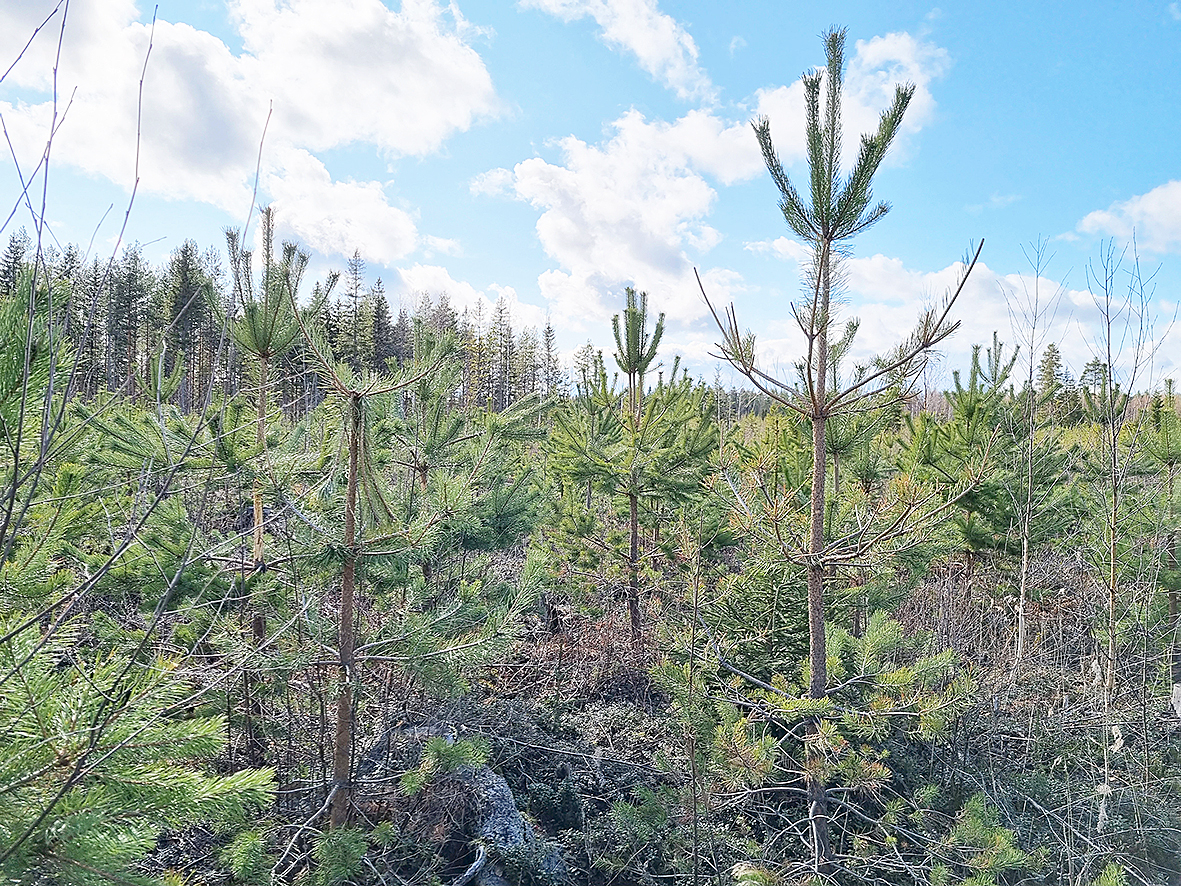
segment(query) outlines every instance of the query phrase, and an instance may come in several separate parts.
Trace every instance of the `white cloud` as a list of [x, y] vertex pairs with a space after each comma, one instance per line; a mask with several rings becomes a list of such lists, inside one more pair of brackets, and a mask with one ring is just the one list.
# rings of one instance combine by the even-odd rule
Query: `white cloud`
[[[236, 55], [217, 37], [188, 25], [157, 21], [144, 87], [139, 192], [204, 202], [244, 217], [250, 198], [260, 137], [270, 104], [274, 103], [262, 163], [263, 199], [271, 198], [280, 210], [280, 222], [303, 235], [313, 249], [350, 255], [355, 248], [374, 261], [403, 257], [415, 244], [414, 222], [406, 212], [390, 204], [379, 182], [333, 181], [316, 152], [358, 143], [369, 144], [387, 156], [421, 155], [438, 149], [448, 135], [499, 109], [490, 76], [478, 53], [465, 40], [477, 32], [452, 6], [431, 0], [406, 0], [396, 13], [377, 0], [230, 0], [230, 13], [245, 50]], [[130, 188], [135, 178], [137, 92], [150, 32], [131, 0], [96, 0], [70, 7], [59, 80], [64, 101], [76, 84], [77, 94], [53, 146], [56, 160]], [[4, 86], [22, 89], [21, 100], [0, 103], [0, 107], [23, 165], [42, 152], [52, 106], [46, 95], [57, 33], [46, 28]], [[15, 58], [38, 22], [53, 8], [54, 0], [34, 0], [18, 4], [0, 4], [0, 58]]]
[[390, 154], [424, 154], [436, 149], [451, 132], [467, 129], [476, 117], [497, 110], [490, 76], [479, 54], [461, 38], [462, 25], [447, 22], [446, 8], [431, 0], [405, 0], [397, 13], [378, 0], [232, 0], [231, 11], [247, 50], [240, 60], [247, 76], [276, 101], [274, 126], [280, 135], [314, 152], [362, 141]]
[[[104, 59], [107, 64], [122, 64], [125, 60], [118, 55], [107, 57], [106, 50], [123, 42], [127, 24], [139, 16], [134, 0], [98, 0], [90, 3], [71, 5], [62, 43], [62, 66], [59, 72], [64, 89], [67, 94], [78, 70], [95, 70]], [[27, 0], [27, 2], [0, 4], [0, 58], [5, 68], [17, 58], [34, 31], [58, 6], [57, 0]], [[59, 8], [7, 78], [6, 83], [49, 91], [53, 81], [53, 65], [62, 24], [63, 10]]]
[[407, 256], [417, 245], [417, 234], [414, 220], [404, 211], [389, 204], [380, 184], [375, 182], [333, 181], [326, 167], [314, 156], [303, 149], [283, 149], [275, 165], [263, 178], [263, 186], [271, 194], [281, 235], [289, 229], [300, 240], [323, 252], [347, 256], [358, 250], [367, 260], [388, 264]]
[[485, 195], [494, 196], [506, 193], [511, 190], [513, 182], [513, 173], [509, 170], [502, 168], [497, 168], [479, 174], [472, 179], [469, 186], [470, 192], [474, 195]]
[[[608, 318], [622, 289], [629, 284], [649, 292], [656, 306], [678, 322], [691, 322], [706, 311], [691, 268], [722, 239], [720, 233], [705, 222], [717, 194], [701, 174], [702, 170], [728, 181], [758, 173], [758, 151], [744, 124], [728, 125], [709, 113], [694, 111], [672, 124], [648, 121], [634, 109], [613, 123], [614, 135], [602, 145], [590, 145], [572, 136], [561, 140], [562, 166], [537, 157], [518, 163], [510, 175], [514, 194], [541, 211], [536, 228], [543, 250], [561, 266], [539, 276], [541, 291], [562, 321], [584, 328]], [[723, 296], [739, 285], [738, 275], [713, 268], [703, 274]], [[495, 169], [487, 178], [502, 188], [509, 180]]]
[[485, 323], [490, 321], [496, 302], [502, 298], [507, 302], [514, 327], [520, 329], [531, 327], [542, 328], [546, 322], [545, 313], [541, 308], [521, 301], [513, 287], [494, 284], [489, 285], [487, 292], [476, 288], [468, 282], [455, 280], [447, 269], [440, 266], [416, 264], [410, 267], [398, 269], [399, 283], [392, 295], [401, 298], [403, 305], [415, 304], [424, 293], [436, 299], [445, 293], [453, 310], [461, 314], [466, 308], [473, 317], [479, 313]]
[[435, 253], [439, 253], [447, 255], [456, 256], [462, 255], [463, 252], [461, 244], [456, 240], [447, 238], [442, 238], [428, 235], [420, 239], [427, 258], [431, 257]]
[[811, 259], [811, 251], [809, 247], [795, 240], [782, 236], [772, 241], [757, 241], [744, 244], [744, 248], [751, 252], [774, 255], [779, 258], [801, 264]]
[[[856, 41], [853, 57], [848, 62], [842, 106], [844, 126], [843, 161], [848, 166], [857, 155], [860, 134], [876, 131], [881, 112], [891, 102], [897, 84], [911, 82], [916, 87], [902, 124], [900, 136], [890, 155], [896, 158], [906, 152], [906, 136], [912, 136], [933, 120], [936, 104], [929, 85], [945, 73], [951, 61], [946, 50], [903, 32]], [[806, 157], [803, 83], [798, 80], [789, 85], [760, 90], [756, 95], [758, 115], [770, 117], [776, 147], [785, 166], [802, 160]]]
[[730, 123], [707, 111], [694, 109], [671, 125], [658, 121], [649, 125], [648, 137], [652, 140], [651, 150], [662, 149], [672, 157], [681, 157], [685, 163], [695, 169], [708, 174], [724, 185], [751, 179], [763, 173], [764, 165], [753, 131], [745, 122]]
[[1078, 223], [1076, 230], [1088, 234], [1107, 235], [1126, 240], [1135, 235], [1138, 246], [1148, 251], [1161, 253], [1181, 251], [1181, 180], [1174, 180], [1161, 185], [1144, 194], [1113, 204], [1108, 209], [1091, 212]]
[[591, 16], [600, 27], [604, 41], [610, 46], [625, 49], [636, 57], [642, 69], [682, 98], [710, 99], [715, 90], [708, 76], [698, 64], [698, 49], [691, 35], [672, 17], [659, 11], [657, 0], [520, 0], [521, 7], [539, 9], [568, 22]]
[[[82, 6], [91, 15], [68, 19], [61, 67], [59, 110], [76, 87], [72, 102], [52, 148], [54, 159], [130, 189], [135, 182], [138, 85], [149, 40], [153, 41], [149, 72], [144, 85], [139, 171], [141, 191], [175, 199], [196, 199], [244, 212], [249, 198], [248, 183], [266, 110], [266, 103], [244, 86], [233, 56], [220, 40], [186, 25], [158, 22], [154, 31], [130, 18], [136, 11], [127, 4], [110, 1]], [[48, 134], [53, 102], [37, 94], [33, 99], [0, 106], [23, 163], [40, 154]], [[51, 36], [43, 32], [33, 46], [38, 50], [22, 61], [16, 83], [36, 91], [44, 88], [38, 69]], [[28, 31], [13, 33], [0, 26], [0, 57], [28, 38]], [[94, 14], [102, 6], [110, 17]]]

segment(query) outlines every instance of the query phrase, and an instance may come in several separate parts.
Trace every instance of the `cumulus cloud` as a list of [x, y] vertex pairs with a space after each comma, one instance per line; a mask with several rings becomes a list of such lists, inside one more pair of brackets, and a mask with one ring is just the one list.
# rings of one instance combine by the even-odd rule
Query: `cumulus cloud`
[[1115, 203], [1106, 210], [1092, 211], [1078, 223], [1076, 230], [1086, 234], [1111, 236], [1124, 240], [1130, 239], [1134, 234], [1139, 247], [1149, 251], [1161, 253], [1181, 251], [1181, 180], [1174, 180], [1161, 185], [1142, 195], [1135, 196], [1125, 201]]
[[272, 198], [281, 235], [290, 230], [299, 241], [314, 245], [321, 252], [350, 256], [355, 249], [366, 259], [388, 264], [403, 258], [415, 249], [418, 239], [414, 220], [403, 210], [390, 205], [379, 182], [334, 181], [323, 163], [305, 149], [284, 149], [274, 166], [263, 176], [263, 185]]
[[[150, 39], [152, 43], [150, 75], [144, 85], [139, 177], [141, 191], [176, 199], [197, 199], [243, 211], [250, 196], [247, 186], [267, 105], [242, 82], [233, 56], [219, 39], [186, 25], [158, 22], [154, 31], [133, 19], [136, 10], [128, 4], [107, 0], [81, 6], [86, 14], [75, 18], [72, 6], [66, 29], [59, 80], [59, 111], [69, 107], [53, 145], [53, 158], [90, 174], [103, 177], [129, 189], [135, 184], [138, 86]], [[44, 148], [53, 109], [52, 100], [44, 96], [43, 72], [53, 65], [41, 56], [56, 49], [56, 35], [43, 32], [10, 77], [16, 86], [26, 87], [26, 101], [0, 102], [0, 108], [23, 164], [38, 156]], [[0, 24], [0, 56], [6, 56], [31, 33], [12, 20]], [[53, 4], [43, 2], [21, 6], [26, 14], [35, 8], [39, 17]]]
[[513, 182], [513, 173], [509, 170], [502, 168], [496, 168], [477, 175], [470, 183], [470, 190], [472, 194], [494, 196], [510, 192]]
[[[472, 30], [453, 7], [433, 0], [406, 0], [396, 13], [376, 0], [234, 0], [228, 6], [244, 50], [235, 54], [217, 37], [187, 25], [158, 20], [153, 35], [131, 0], [95, 0], [70, 8], [59, 81], [64, 99], [77, 86], [67, 120], [53, 143], [57, 161], [130, 188], [135, 178], [137, 92], [150, 38], [151, 56], [144, 85], [139, 189], [143, 193], [205, 202], [236, 214], [244, 212], [250, 200], [259, 141], [268, 112], [273, 105], [262, 169], [263, 196], [274, 200], [284, 223], [305, 237], [311, 248], [348, 255], [358, 248], [368, 258], [383, 261], [406, 255], [416, 244], [415, 224], [406, 212], [390, 204], [379, 182], [334, 182], [316, 153], [357, 143], [369, 144], [388, 157], [424, 154], [439, 148], [447, 136], [498, 110], [488, 69], [466, 39]], [[22, 89], [20, 99], [0, 106], [22, 162], [41, 155], [53, 106], [45, 94], [57, 36], [46, 28], [5, 84]], [[0, 58], [14, 58], [35, 26], [54, 6], [53, 0], [32, 0], [28, 3], [0, 5]]]
[[240, 60], [246, 76], [275, 101], [275, 127], [281, 135], [314, 152], [362, 141], [393, 155], [424, 154], [437, 148], [450, 133], [468, 128], [476, 116], [496, 110], [492, 79], [478, 53], [464, 41], [459, 24], [448, 22], [449, 10], [433, 0], [405, 0], [397, 13], [378, 0], [235, 0], [229, 6], [246, 50]]
[[715, 90], [708, 76], [698, 64], [698, 49], [691, 35], [672, 17], [659, 11], [657, 0], [521, 0], [521, 7], [538, 9], [569, 22], [589, 16], [598, 24], [604, 41], [610, 46], [626, 50], [635, 56], [642, 69], [683, 99], [710, 99]]
[[[472, 185], [479, 190], [512, 188], [512, 194], [541, 211], [535, 228], [544, 251], [561, 266], [539, 276], [540, 289], [562, 321], [582, 326], [603, 321], [614, 309], [614, 300], [627, 284], [648, 291], [671, 319], [685, 323], [703, 315], [705, 309], [692, 273], [693, 263], [708, 253], [722, 238], [705, 220], [717, 195], [701, 172], [729, 181], [756, 174], [760, 160], [752, 138], [745, 134], [745, 124], [727, 124], [707, 112], [694, 111], [673, 123], [649, 122], [634, 109], [611, 124], [615, 134], [601, 145], [591, 145], [573, 136], [560, 140], [561, 165], [535, 157], [517, 164], [512, 171], [492, 170]], [[716, 269], [705, 272], [709, 280], [724, 293], [740, 285], [737, 274]]]

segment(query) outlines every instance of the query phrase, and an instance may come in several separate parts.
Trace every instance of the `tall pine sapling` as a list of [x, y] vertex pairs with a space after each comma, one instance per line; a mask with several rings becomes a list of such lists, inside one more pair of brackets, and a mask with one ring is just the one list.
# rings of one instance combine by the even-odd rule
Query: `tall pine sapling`
[[[806, 204], [784, 170], [773, 143], [768, 119], [756, 120], [754, 128], [767, 168], [781, 195], [780, 206], [789, 229], [807, 244], [812, 255], [805, 270], [808, 298], [791, 310], [805, 338], [806, 354], [799, 367], [802, 378], [798, 386], [781, 380], [758, 367], [753, 334], [742, 332], [732, 305], [722, 316], [710, 305], [723, 336], [719, 352], [761, 391], [799, 413], [811, 422], [813, 466], [810, 499], [810, 531], [795, 554], [807, 570], [810, 656], [810, 696], [820, 700], [827, 693], [827, 657], [824, 619], [826, 570], [833, 560], [825, 536], [825, 495], [827, 470], [826, 427], [831, 415], [865, 408], [890, 390], [902, 390], [919, 375], [933, 349], [957, 329], [949, 314], [981, 252], [979, 246], [943, 303], [924, 312], [911, 335], [889, 353], [855, 371], [852, 382], [830, 390], [831, 341], [835, 318], [833, 306], [840, 285], [839, 262], [852, 239], [881, 219], [890, 209], [887, 203], [872, 204], [872, 179], [897, 135], [915, 86], [899, 85], [889, 106], [882, 114], [876, 132], [862, 136], [858, 154], [848, 175], [842, 177], [842, 111], [845, 29], [832, 29], [825, 34], [826, 68], [803, 75], [810, 204]], [[831, 870], [831, 848], [828, 833], [828, 797], [817, 767], [809, 767], [808, 788], [815, 866], [818, 871]]]

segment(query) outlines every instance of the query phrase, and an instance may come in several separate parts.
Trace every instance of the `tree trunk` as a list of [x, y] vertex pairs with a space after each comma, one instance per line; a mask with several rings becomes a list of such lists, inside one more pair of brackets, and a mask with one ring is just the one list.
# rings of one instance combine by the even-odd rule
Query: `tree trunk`
[[355, 576], [357, 562], [360, 556], [356, 539], [355, 517], [357, 497], [362, 402], [360, 394], [353, 394], [351, 404], [349, 450], [349, 466], [344, 521], [344, 536], [345, 558], [343, 569], [339, 635], [339, 687], [337, 703], [332, 785], [335, 792], [331, 805], [330, 822], [333, 829], [347, 824], [351, 798], [350, 768], [352, 741], [352, 688], [355, 642], [354, 614]]
[[[813, 438], [813, 470], [811, 496], [809, 556], [807, 569], [810, 681], [810, 696], [815, 699], [825, 698], [827, 688], [827, 658], [824, 611], [825, 574], [820, 558], [824, 551], [827, 404], [826, 389], [828, 354], [827, 338], [830, 291], [830, 261], [827, 246], [822, 257], [818, 304], [814, 304], [813, 324], [816, 331], [814, 361], [810, 369], [812, 376], [811, 414]], [[809, 742], [807, 753], [807, 785], [814, 854], [814, 865], [817, 873], [827, 873], [831, 866], [831, 850], [829, 840], [827, 791], [823, 779], [816, 774], [819, 763], [814, 743]], [[819, 718], [813, 718], [808, 725], [808, 738], [814, 738], [819, 732]]]
[[[1028, 582], [1030, 570], [1030, 544], [1033, 502], [1034, 461], [1036, 452], [1035, 445], [1036, 396], [1031, 393], [1027, 407], [1028, 411], [1026, 450], [1025, 502], [1021, 522], [1021, 533], [1022, 551], [1020, 584], [1017, 619], [1017, 640], [1014, 667], [1014, 675], [1021, 664], [1026, 653], [1027, 633], [1027, 622], [1026, 611], [1028, 599]], [[1032, 354], [1029, 387], [1032, 392]]]
[[[1169, 624], [1172, 633], [1169, 645], [1171, 681], [1174, 686], [1181, 685], [1181, 620], [1179, 616], [1178, 596], [1177, 591], [1171, 589], [1168, 594], [1168, 606]], [[1177, 550], [1177, 531], [1174, 527], [1169, 534], [1167, 560], [1174, 582], [1177, 577], [1179, 562]], [[1166, 474], [1166, 486], [1170, 523], [1174, 516], [1174, 466], [1169, 464]]]
[[638, 573], [639, 559], [638, 495], [634, 492], [629, 492], [630, 520], [630, 545], [628, 569], [629, 576], [628, 599], [631, 629], [631, 638], [633, 647], [638, 648], [640, 644], [642, 627], [639, 600], [639, 577]]
[[[262, 703], [260, 695], [260, 683], [252, 667], [245, 670], [247, 718], [246, 722], [248, 758], [251, 766], [263, 766], [266, 749], [262, 733]], [[251, 620], [251, 631], [255, 656], [266, 637], [266, 619], [264, 614], [255, 612]]]
[[[1117, 620], [1118, 558], [1116, 536], [1118, 525], [1118, 498], [1115, 486], [1117, 481], [1113, 475], [1112, 508], [1110, 513], [1108, 563], [1108, 608], [1107, 669], [1105, 685], [1106, 697], [1109, 703], [1114, 694], [1118, 654], [1116, 636]], [[1112, 458], [1114, 463], [1114, 445]], [[1117, 432], [1113, 428], [1112, 435]]]
[[[260, 471], [256, 469], [253, 484], [253, 510], [254, 514], [252, 560], [256, 569], [260, 569], [264, 563], [264, 517]], [[260, 382], [257, 405], [256, 430], [256, 446], [258, 450], [257, 458], [261, 467], [265, 452], [265, 441], [266, 414], [268, 395], [268, 360], [264, 357], [260, 357], [259, 362]]]

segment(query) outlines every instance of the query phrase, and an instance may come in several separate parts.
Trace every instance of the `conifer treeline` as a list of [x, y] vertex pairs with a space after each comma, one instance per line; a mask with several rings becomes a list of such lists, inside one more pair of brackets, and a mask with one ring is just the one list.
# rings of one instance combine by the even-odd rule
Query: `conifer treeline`
[[[212, 389], [235, 395], [244, 377], [242, 356], [224, 331], [221, 319], [236, 312], [221, 252], [187, 239], [160, 268], [150, 264], [138, 243], [128, 246], [113, 260], [87, 259], [76, 245], [45, 253], [47, 270], [59, 295], [53, 313], [76, 355], [75, 390], [84, 398], [115, 391], [136, 399], [143, 396], [150, 372], [179, 373], [180, 385], [171, 400], [184, 411], [200, 410], [203, 392]], [[562, 396], [566, 389], [566, 375], [556, 343], [556, 333], [549, 321], [540, 334], [534, 327], [515, 328], [509, 304], [502, 296], [488, 317], [481, 309], [456, 311], [446, 294], [420, 293], [413, 307], [400, 306], [395, 318], [381, 278], [367, 282], [365, 262], [358, 252], [349, 260], [335, 298], [328, 299], [311, 319], [339, 362], [380, 372], [414, 360], [415, 324], [456, 335], [464, 374], [457, 396], [462, 404], [502, 410], [527, 395]], [[277, 383], [285, 410], [292, 416], [302, 416], [323, 397], [305, 348], [297, 346], [280, 363]], [[0, 261], [0, 295], [15, 295], [23, 264], [30, 258], [31, 240], [23, 229], [12, 235]]]
[[[200, 412], [207, 391], [237, 395], [247, 374], [242, 354], [223, 328], [223, 317], [235, 317], [231, 283], [221, 252], [188, 239], [158, 268], [145, 258], [140, 244], [129, 245], [115, 259], [87, 259], [76, 244], [42, 252], [48, 275], [54, 282], [54, 317], [70, 345], [77, 366], [72, 389], [87, 399], [104, 392], [125, 394], [134, 401], [144, 398], [153, 372], [180, 379], [171, 401], [185, 412]], [[402, 366], [415, 359], [415, 325], [456, 336], [463, 377], [456, 396], [460, 405], [502, 411], [525, 396], [563, 397], [601, 353], [589, 342], [575, 352], [572, 367], [564, 366], [554, 326], [515, 328], [509, 302], [501, 296], [487, 317], [481, 306], [457, 312], [446, 293], [420, 293], [412, 306], [400, 304], [395, 317], [381, 277], [367, 283], [367, 264], [356, 251], [340, 276], [335, 293], [311, 319], [336, 360], [353, 368], [381, 371]], [[307, 347], [300, 342], [278, 362], [275, 384], [285, 412], [292, 418], [302, 417], [323, 398], [323, 389]], [[766, 414], [770, 401], [758, 392], [724, 385], [719, 372], [711, 384], [714, 407], [726, 427], [746, 414]], [[12, 234], [0, 260], [0, 296], [16, 294], [22, 268], [32, 257], [32, 240], [24, 229]]]

